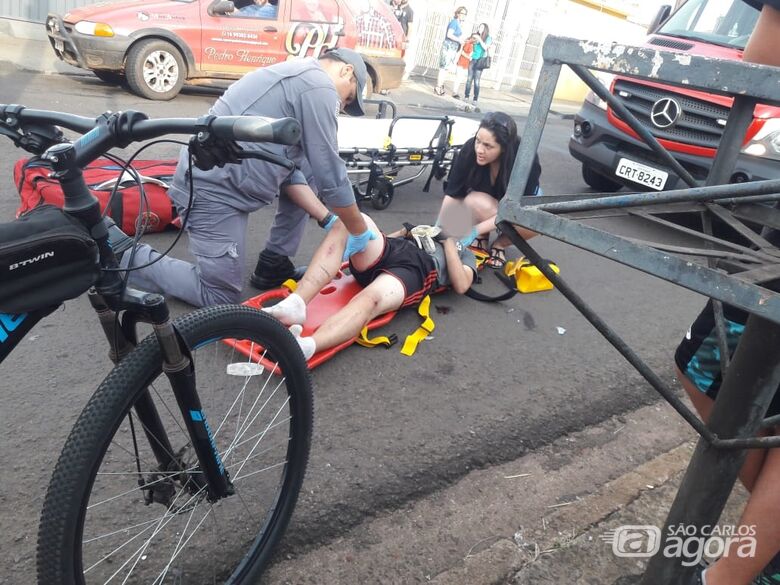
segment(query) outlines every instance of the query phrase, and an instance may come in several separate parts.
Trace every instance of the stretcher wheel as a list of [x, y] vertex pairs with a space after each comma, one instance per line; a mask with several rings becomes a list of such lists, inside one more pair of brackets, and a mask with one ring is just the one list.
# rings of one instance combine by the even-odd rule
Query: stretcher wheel
[[385, 210], [390, 204], [394, 194], [394, 184], [388, 179], [381, 178], [376, 180], [375, 184], [369, 194], [372, 206], [378, 210]]

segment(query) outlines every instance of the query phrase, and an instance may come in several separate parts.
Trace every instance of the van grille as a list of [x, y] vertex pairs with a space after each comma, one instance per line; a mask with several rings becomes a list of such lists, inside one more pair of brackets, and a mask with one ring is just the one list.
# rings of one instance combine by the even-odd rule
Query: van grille
[[[677, 93], [621, 79], [616, 81], [614, 88], [614, 94], [651, 132], [656, 138], [674, 141], [701, 147], [717, 148], [725, 126], [718, 122], [727, 120], [729, 108], [693, 98]], [[650, 113], [655, 102], [664, 97], [674, 98], [682, 107], [682, 114], [676, 124], [669, 128], [660, 129], [651, 122]]]
[[695, 46], [693, 43], [658, 37], [653, 37], [649, 42], [649, 44], [674, 49], [686, 51], [691, 49]]

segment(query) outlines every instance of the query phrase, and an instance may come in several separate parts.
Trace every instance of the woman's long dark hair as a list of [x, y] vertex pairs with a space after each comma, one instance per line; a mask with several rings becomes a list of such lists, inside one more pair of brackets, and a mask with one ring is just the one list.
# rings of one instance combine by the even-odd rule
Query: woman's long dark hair
[[[500, 167], [495, 186], [502, 194], [506, 192], [516, 156], [520, 143], [516, 124], [512, 117], [502, 112], [495, 112], [486, 114], [480, 123], [479, 128], [488, 130], [493, 134], [502, 151], [499, 159]], [[470, 185], [475, 185], [477, 181], [477, 175], [480, 171], [481, 167], [474, 162], [468, 178]], [[476, 162], [476, 153], [475, 151], [471, 154]]]
[[[481, 37], [483, 42], [486, 42], [489, 36], [489, 26], [488, 24], [483, 22], [479, 25], [475, 31], [475, 33], [480, 35]], [[479, 30], [481, 26], [483, 28], [483, 32], [480, 34]]]

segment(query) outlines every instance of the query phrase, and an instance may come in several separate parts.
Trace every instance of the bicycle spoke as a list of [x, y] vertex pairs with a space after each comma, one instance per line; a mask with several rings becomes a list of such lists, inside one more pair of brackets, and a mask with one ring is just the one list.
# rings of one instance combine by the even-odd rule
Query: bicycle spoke
[[[254, 459], [263, 455], [269, 452], [277, 446], [277, 445], [282, 443], [281, 442], [276, 445], [272, 445], [246, 459]], [[227, 471], [232, 471], [232, 469], [242, 464], [242, 461], [232, 463], [230, 466], [226, 466]], [[288, 439], [284, 442], [289, 442], [289, 437]], [[261, 431], [258, 435], [262, 433]]]
[[[203, 523], [213, 510], [211, 506], [182, 546], [177, 545], [177, 547], [174, 551], [174, 553], [163, 571], [159, 577], [159, 583], [162, 583], [165, 575], [169, 569], [172, 562], [177, 558], [180, 553], [186, 546]], [[183, 531], [182, 536], [184, 535], [191, 519], [192, 513], [194, 513], [194, 508]], [[158, 583], [158, 579], [155, 579], [154, 583]], [[180, 537], [179, 544], [181, 541]]]
[[149, 520], [130, 526], [97, 536], [86, 540], [82, 540], [82, 544], [88, 544], [92, 542], [106, 538], [137, 528], [151, 524], [153, 524], [159, 521], [159, 517]]
[[[156, 479], [156, 480], [139, 485], [131, 489], [94, 504], [88, 505], [86, 510], [89, 510], [96, 507], [115, 500], [124, 496], [135, 492], [167, 480], [173, 475], [179, 474], [178, 473], [174, 474]], [[192, 474], [201, 474], [202, 472], [198, 471], [196, 472], [192, 472]]]
[[[260, 415], [263, 411], [265, 407], [273, 398], [281, 386], [285, 381], [284, 377], [280, 382], [258, 411], [249, 422], [244, 425], [240, 434], [236, 436], [224, 459], [227, 460], [228, 456], [232, 453], [235, 448], [235, 444], [242, 439], [244, 434], [248, 431], [249, 428]], [[251, 410], [250, 408], [250, 415], [254, 408], [254, 404]], [[275, 420], [279, 413], [272, 419]]]
[[[130, 556], [104, 583], [109, 583], [122, 571], [127, 564], [131, 562], [133, 558], [137, 556], [136, 560], [130, 570], [131, 574], [133, 569], [153, 538], [158, 534], [160, 530], [166, 526], [177, 514], [169, 514], [176, 501], [183, 492], [184, 494], [184, 488], [179, 494], [163, 516], [161, 516], [154, 527], [154, 531], [150, 537], [137, 549]], [[109, 557], [105, 557], [84, 571], [85, 574]], [[193, 495], [190, 501], [199, 495], [203, 491], [203, 487], [197, 493]], [[123, 582], [127, 580], [128, 575]]]
[[239, 428], [236, 434], [236, 439], [244, 432], [246, 425], [246, 420], [248, 420], [252, 413], [255, 407], [262, 397], [270, 381], [273, 374], [269, 373], [268, 377], [259, 392], [248, 412], [245, 421], [243, 425], [239, 424]]
[[[245, 379], [244, 384], [228, 410], [214, 433], [215, 439], [235, 406], [236, 402], [240, 401], [242, 406], [246, 390], [251, 380], [252, 376], [246, 376]], [[238, 416], [240, 421], [241, 408], [240, 406]], [[265, 352], [261, 358], [261, 359], [265, 357]]]
[[279, 415], [287, 404], [289, 397], [283, 405], [277, 412], [271, 422], [261, 436], [259, 437], [250, 451], [249, 455], [245, 459], [243, 463], [236, 473], [235, 478], [237, 481], [244, 466], [262, 440], [265, 435], [267, 434], [268, 430], [273, 422]]
[[[253, 440], [265, 431], [260, 431], [236, 444], [232, 447], [235, 449]], [[276, 428], [291, 420], [289, 416], [284, 419], [278, 422], [271, 426], [269, 430]], [[226, 448], [225, 452], [221, 453], [221, 457], [224, 459], [227, 450]], [[225, 466], [233, 468], [236, 464], [231, 464], [230, 466]]]
[[[127, 582], [128, 579], [148, 548], [155, 536], [173, 520], [178, 514], [168, 514], [167, 519], [164, 524], [160, 523], [154, 532], [138, 550], [136, 554], [132, 555], [122, 566], [126, 565], [135, 555], [135, 561], [127, 575], [123, 581], [123, 585]], [[201, 488], [185, 504], [184, 507], [190, 502], [204, 492], [205, 488]], [[184, 493], [184, 488], [180, 493]], [[168, 510], [170, 510], [173, 505]]]
[[234, 479], [234, 483], [242, 479], [273, 469], [277, 468], [280, 466], [284, 465], [288, 462], [286, 460], [275, 464], [256, 471], [250, 472], [239, 477], [238, 476]]

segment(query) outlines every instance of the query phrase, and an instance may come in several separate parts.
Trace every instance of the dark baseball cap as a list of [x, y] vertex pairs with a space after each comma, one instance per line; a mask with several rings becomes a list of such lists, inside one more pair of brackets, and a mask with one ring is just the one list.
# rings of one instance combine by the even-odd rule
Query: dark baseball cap
[[321, 56], [324, 58], [331, 58], [353, 66], [355, 76], [357, 83], [356, 99], [345, 107], [345, 112], [352, 116], [361, 116], [365, 114], [363, 102], [363, 93], [367, 83], [368, 75], [367, 69], [364, 61], [361, 55], [352, 49], [338, 47], [327, 51]]

